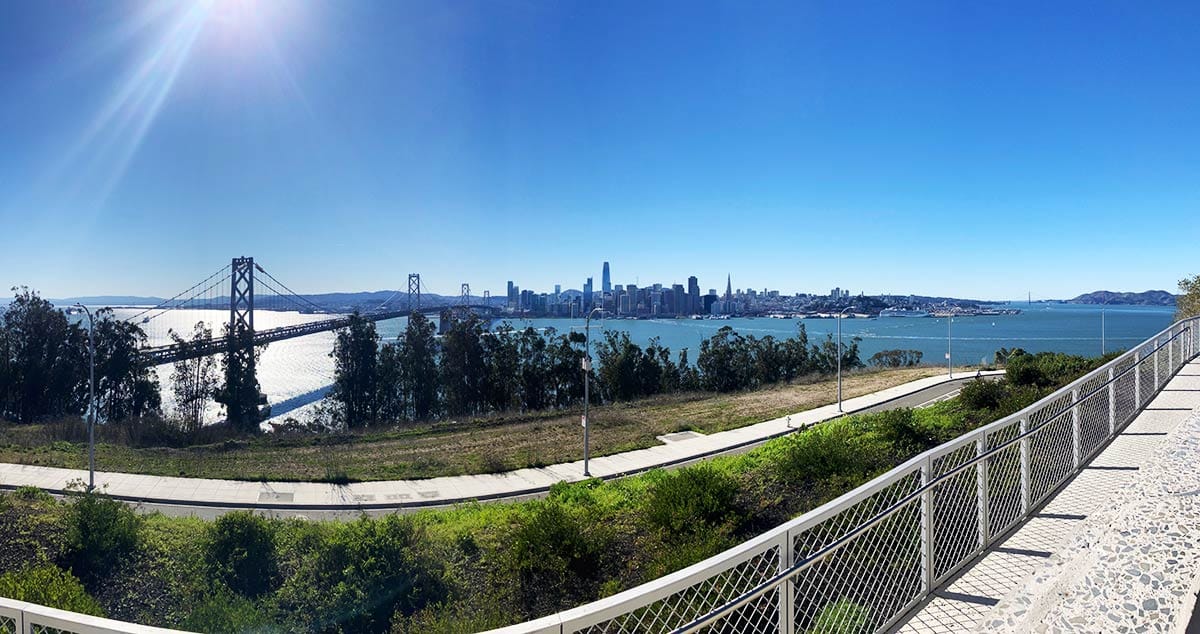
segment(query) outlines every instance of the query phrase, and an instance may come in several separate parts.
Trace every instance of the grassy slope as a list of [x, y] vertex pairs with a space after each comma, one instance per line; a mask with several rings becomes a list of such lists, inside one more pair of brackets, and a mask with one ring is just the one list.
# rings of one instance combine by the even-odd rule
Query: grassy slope
[[[300, 480], [329, 481], [403, 479], [494, 472], [582, 459], [578, 410], [498, 416], [461, 423], [442, 423], [398, 430], [329, 435], [268, 436], [186, 448], [138, 448], [108, 443], [97, 444], [97, 466], [101, 470], [158, 475], [279, 481]], [[656, 445], [658, 435], [688, 429], [709, 433], [726, 430], [829, 404], [835, 400], [835, 381], [824, 381], [776, 386], [757, 391], [732, 394], [701, 393], [660, 396], [635, 402], [593, 407], [592, 454], [597, 456]], [[0, 462], [86, 468], [86, 444], [40, 441], [36, 426], [0, 427]], [[850, 398], [941, 373], [941, 368], [924, 367], [852, 374], [843, 382], [844, 397]]]

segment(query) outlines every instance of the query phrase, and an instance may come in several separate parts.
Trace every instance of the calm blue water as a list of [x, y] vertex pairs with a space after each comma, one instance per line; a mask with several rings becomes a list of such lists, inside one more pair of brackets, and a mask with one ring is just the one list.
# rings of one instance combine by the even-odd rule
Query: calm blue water
[[[1031, 352], [1054, 351], [1090, 356], [1101, 354], [1101, 310], [1104, 314], [1104, 346], [1107, 351], [1130, 348], [1165, 328], [1172, 322], [1174, 308], [1130, 306], [1108, 307], [1060, 304], [1012, 304], [1023, 311], [1020, 315], [977, 317], [956, 317], [950, 327], [950, 350], [956, 364], [989, 363], [996, 349], [1019, 347]], [[694, 363], [701, 341], [728, 324], [741, 334], [782, 338], [794, 336], [799, 322], [804, 322], [811, 343], [816, 343], [827, 334], [836, 334], [837, 319], [784, 320], [765, 318], [736, 318], [728, 320], [605, 320], [602, 328], [626, 330], [636, 342], [643, 344], [656, 335], [676, 354], [680, 348], [689, 348], [689, 357]], [[860, 336], [860, 354], [864, 361], [877, 352], [887, 349], [913, 349], [922, 351], [924, 363], [943, 364], [947, 350], [947, 321], [943, 318], [891, 318], [847, 319], [842, 322], [843, 340]], [[513, 321], [514, 326], [553, 327], [561, 332], [569, 328], [583, 331], [584, 320], [547, 319]], [[592, 319], [593, 336], [601, 324], [600, 320]]]

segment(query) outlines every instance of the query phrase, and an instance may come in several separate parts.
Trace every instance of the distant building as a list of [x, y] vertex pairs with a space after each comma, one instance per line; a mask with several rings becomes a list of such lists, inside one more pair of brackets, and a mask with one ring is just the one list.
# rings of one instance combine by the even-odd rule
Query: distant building
[[688, 279], [688, 299], [687, 314], [698, 314], [700, 310], [701, 295], [697, 277], [691, 275]]
[[612, 288], [610, 270], [609, 262], [605, 261], [603, 264], [602, 275], [602, 292], [606, 295], [612, 292]]
[[588, 277], [584, 285], [583, 292], [583, 306], [584, 310], [590, 310], [593, 305], [593, 277]]
[[507, 282], [507, 306], [510, 308], [515, 308], [517, 302], [516, 287], [511, 280]]

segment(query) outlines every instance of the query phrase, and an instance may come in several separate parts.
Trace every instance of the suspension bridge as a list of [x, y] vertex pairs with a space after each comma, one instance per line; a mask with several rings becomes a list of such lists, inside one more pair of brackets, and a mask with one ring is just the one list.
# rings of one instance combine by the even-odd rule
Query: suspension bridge
[[[218, 336], [196, 342], [175, 340], [166, 333], [155, 333], [151, 325], [147, 346], [139, 351], [153, 366], [222, 353], [250, 345], [255, 346], [345, 328], [350, 322], [350, 316], [293, 291], [250, 257], [237, 257], [229, 264], [191, 287], [153, 307], [147, 308], [126, 318], [144, 325], [165, 322], [164, 316], [190, 311], [229, 310], [226, 330]], [[407, 293], [398, 290], [378, 305], [358, 313], [362, 318], [374, 322], [405, 317], [415, 312], [439, 315], [442, 330], [450, 320], [473, 314], [485, 318], [493, 317], [498, 310], [490, 302], [490, 293], [485, 290], [481, 302], [471, 296], [469, 284], [463, 282], [459, 301], [422, 305], [422, 286], [419, 273], [409, 273]], [[255, 329], [255, 311], [292, 312], [329, 317], [306, 322]]]

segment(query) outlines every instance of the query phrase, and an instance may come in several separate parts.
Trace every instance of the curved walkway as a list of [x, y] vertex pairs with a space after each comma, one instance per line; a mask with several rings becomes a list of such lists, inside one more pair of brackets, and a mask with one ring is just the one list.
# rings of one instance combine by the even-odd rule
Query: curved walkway
[[902, 633], [933, 634], [973, 631], [998, 632], [1085, 631], [1183, 631], [1196, 598], [1194, 585], [1200, 570], [1200, 553], [1195, 546], [1200, 530], [1200, 470], [1195, 469], [1200, 442], [1200, 360], [1194, 360], [1173, 377], [1136, 418], [1074, 478], [1007, 538], [986, 551], [980, 559], [947, 582], [894, 629]]
[[[211, 516], [239, 508], [294, 514], [311, 512], [356, 515], [368, 511], [385, 512], [454, 505], [466, 502], [521, 499], [543, 495], [557, 482], [584, 480], [581, 460], [538, 468], [529, 468], [501, 473], [442, 477], [420, 480], [373, 481], [342, 485], [308, 482], [257, 482], [96, 472], [96, 486], [112, 497], [167, 512]], [[838, 417], [837, 405], [828, 405], [753, 425], [709, 435], [688, 432], [662, 437], [664, 445], [590, 459], [592, 477], [613, 479], [656, 468], [676, 466], [719, 455], [744, 451], [793, 431]], [[956, 392], [960, 383], [976, 376], [928, 377], [842, 402], [846, 414], [899, 407], [918, 407]], [[88, 472], [83, 470], [0, 463], [0, 489], [31, 485], [53, 493], [64, 493], [72, 481], [87, 481]], [[994, 370], [983, 375], [1003, 374]]]

